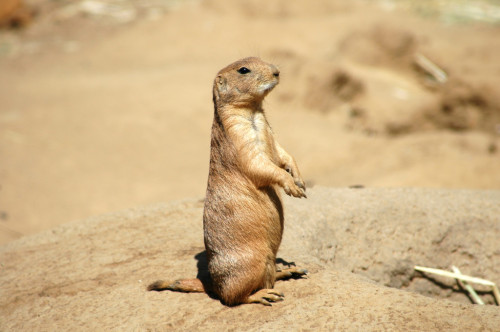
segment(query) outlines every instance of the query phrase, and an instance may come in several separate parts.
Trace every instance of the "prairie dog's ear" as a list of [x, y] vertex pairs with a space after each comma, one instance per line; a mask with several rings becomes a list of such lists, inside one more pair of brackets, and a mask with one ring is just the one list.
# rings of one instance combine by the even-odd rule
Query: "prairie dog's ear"
[[223, 94], [227, 89], [227, 79], [221, 75], [218, 75], [215, 80], [214, 89], [213, 93], [214, 93], [214, 98], [219, 99], [222, 92]]
[[218, 75], [216, 79], [217, 81], [217, 87], [220, 92], [225, 91], [227, 86], [227, 79], [221, 75]]

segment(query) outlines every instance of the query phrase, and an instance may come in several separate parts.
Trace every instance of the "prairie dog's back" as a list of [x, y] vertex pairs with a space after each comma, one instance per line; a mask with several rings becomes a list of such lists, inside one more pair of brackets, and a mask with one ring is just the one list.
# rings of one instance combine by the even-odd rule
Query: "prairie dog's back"
[[[209, 246], [218, 252], [224, 247], [226, 253], [236, 247], [240, 252], [246, 243], [266, 242], [268, 236], [260, 234], [270, 227], [279, 228], [274, 231], [277, 243], [273, 247], [278, 247], [281, 239], [281, 224], [268, 220], [281, 220], [282, 210], [278, 195], [270, 182], [255, 176], [248, 169], [250, 160], [254, 159], [259, 155], [275, 163], [279, 162], [271, 130], [262, 109], [262, 100], [279, 81], [279, 72], [275, 66], [268, 64], [257, 58], [246, 58], [229, 65], [218, 73], [214, 81], [214, 119], [212, 129], [209, 175], [204, 216], [205, 236]], [[258, 250], [258, 248], [247, 248], [247, 250]]]

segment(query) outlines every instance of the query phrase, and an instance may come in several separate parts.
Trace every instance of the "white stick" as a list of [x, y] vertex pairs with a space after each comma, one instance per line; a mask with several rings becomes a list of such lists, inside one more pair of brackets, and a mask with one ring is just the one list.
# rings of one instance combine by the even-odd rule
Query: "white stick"
[[433, 76], [436, 81], [442, 84], [446, 82], [448, 78], [446, 73], [434, 63], [429, 59], [422, 54], [421, 53], [417, 53], [414, 57], [415, 61], [416, 64], [430, 75]]
[[[471, 285], [470, 285], [465, 281], [464, 281], [457, 279], [457, 281], [462, 288], [468, 291], [472, 298], [473, 302], [480, 305], [484, 305], [484, 303], [482, 300], [475, 291]], [[462, 275], [462, 274], [458, 268], [454, 266], [452, 266], [452, 268], [453, 272], [457, 274]]]
[[438, 269], [415, 266], [414, 269], [418, 271], [430, 273], [456, 279], [466, 281], [473, 283], [480, 284], [488, 286], [497, 286], [493, 282], [483, 279], [455, 273]]
[[500, 307], [500, 292], [497, 286], [496, 285], [495, 283], [494, 286], [492, 286], [493, 293], [496, 300], [498, 306], [499, 305]]

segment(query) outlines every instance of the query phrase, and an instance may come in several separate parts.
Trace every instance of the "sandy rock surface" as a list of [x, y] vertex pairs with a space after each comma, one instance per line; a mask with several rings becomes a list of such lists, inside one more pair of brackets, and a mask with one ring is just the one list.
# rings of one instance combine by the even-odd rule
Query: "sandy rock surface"
[[[204, 294], [189, 294], [169, 292], [147, 292], [145, 288], [148, 283], [160, 278], [192, 277], [204, 269], [202, 229], [202, 200], [188, 200], [128, 210], [62, 225], [48, 231], [19, 239], [0, 248], [0, 259], [2, 270], [0, 277], [0, 329], [5, 331], [96, 330], [143, 331], [184, 330], [243, 330], [258, 331], [268, 329], [291, 330], [386, 331], [497, 331], [500, 324], [500, 309], [492, 305], [481, 306], [469, 304], [467, 297], [448, 281], [428, 279], [410, 269], [415, 264], [448, 269], [450, 264], [458, 265], [463, 272], [498, 282], [500, 254], [497, 240], [500, 235], [500, 191], [408, 189], [337, 189], [316, 187], [309, 190], [307, 200], [285, 199], [286, 224], [283, 242], [278, 257], [308, 269], [310, 273], [307, 279], [278, 282], [276, 288], [285, 293], [285, 300], [270, 307], [247, 305], [230, 308]], [[493, 300], [487, 292], [481, 295], [486, 302]]]

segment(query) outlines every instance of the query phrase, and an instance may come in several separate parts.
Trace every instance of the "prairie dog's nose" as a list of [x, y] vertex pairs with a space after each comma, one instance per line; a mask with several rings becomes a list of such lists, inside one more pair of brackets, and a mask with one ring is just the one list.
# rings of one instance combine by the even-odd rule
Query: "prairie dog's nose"
[[279, 77], [280, 72], [278, 68], [276, 66], [272, 65], [271, 64], [272, 73], [273, 71], [273, 76], [278, 77]]

